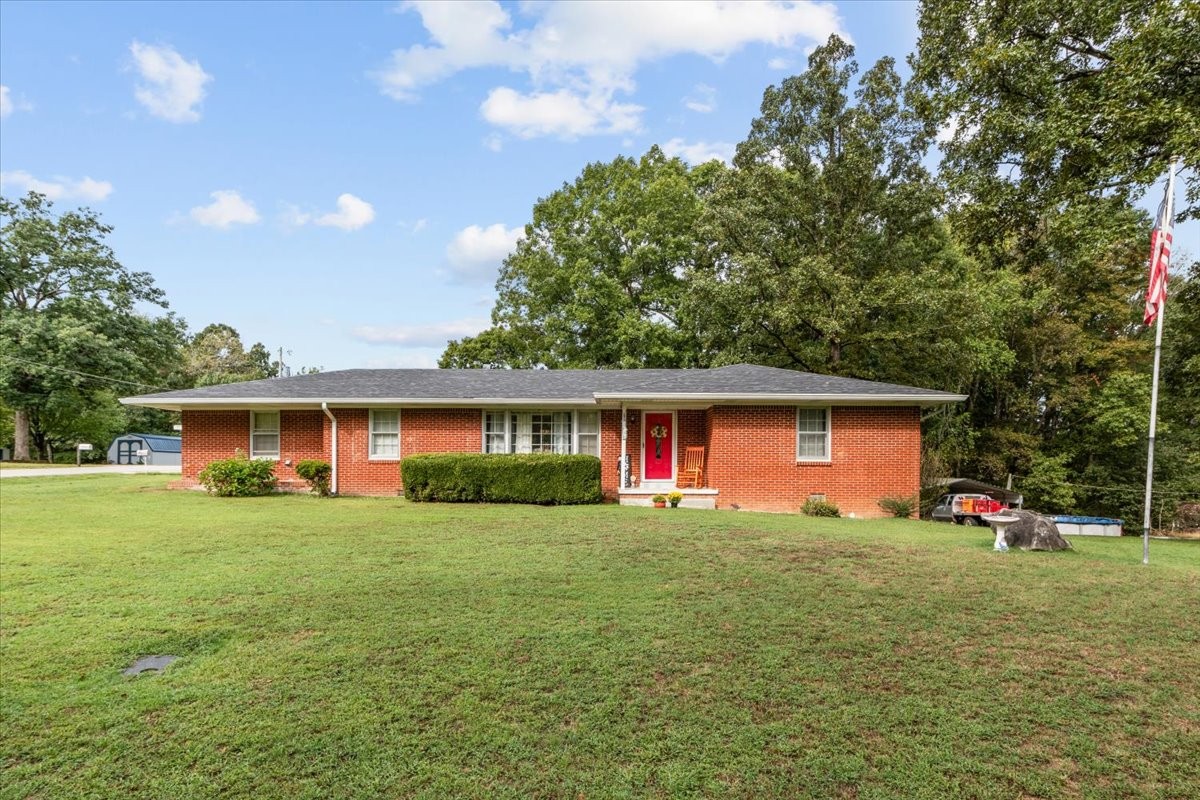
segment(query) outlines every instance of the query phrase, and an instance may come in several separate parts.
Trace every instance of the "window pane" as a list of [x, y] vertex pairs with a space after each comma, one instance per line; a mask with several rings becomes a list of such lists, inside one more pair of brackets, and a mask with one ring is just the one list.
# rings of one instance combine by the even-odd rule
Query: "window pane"
[[597, 434], [587, 434], [580, 431], [579, 438], [579, 453], [586, 455], [599, 456], [599, 438]]
[[279, 450], [279, 438], [278, 434], [272, 433], [268, 434], [260, 433], [254, 433], [251, 438], [251, 453], [252, 457], [263, 456], [278, 456]]
[[503, 433], [496, 433], [494, 434], [488, 433], [485, 438], [485, 452], [490, 453], [505, 453], [507, 450]]
[[569, 454], [571, 450], [572, 430], [571, 422], [573, 415], [569, 412], [560, 412], [553, 414], [552, 431], [552, 451], [561, 454]]
[[372, 411], [372, 430], [376, 433], [397, 433], [399, 430], [399, 415], [398, 411]]
[[801, 433], [799, 439], [799, 458], [825, 458], [826, 454], [825, 450], [826, 438], [824, 433], [815, 434]]
[[598, 428], [599, 424], [598, 420], [599, 416], [598, 412], [579, 412], [577, 416], [579, 432], [581, 436], [585, 434], [593, 434], [598, 433]]
[[253, 412], [253, 430], [256, 432], [278, 432], [279, 428], [279, 412]]
[[510, 452], [517, 453], [532, 453], [532, 414], [511, 414], [510, 423]]
[[819, 432], [824, 433], [826, 429], [826, 413], [824, 409], [800, 409], [798, 420], [800, 432]]
[[399, 437], [398, 433], [377, 433], [372, 435], [372, 440], [371, 455], [379, 457], [398, 457], [399, 453]]

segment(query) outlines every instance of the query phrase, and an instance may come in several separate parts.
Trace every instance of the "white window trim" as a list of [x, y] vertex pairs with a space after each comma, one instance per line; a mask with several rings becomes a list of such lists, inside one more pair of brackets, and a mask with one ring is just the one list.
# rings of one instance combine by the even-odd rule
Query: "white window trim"
[[[367, 445], [368, 461], [387, 462], [397, 462], [401, 460], [402, 454], [401, 442], [402, 422], [402, 414], [400, 408], [381, 408], [377, 409], [371, 408], [369, 414], [367, 436]], [[397, 416], [397, 456], [390, 456], [376, 455], [372, 453], [374, 438], [374, 418], [376, 411], [395, 412]]]
[[[557, 413], [562, 410], [551, 410], [547, 411], [536, 408], [483, 408], [481, 412], [481, 434], [480, 453], [487, 453], [487, 414], [502, 414], [503, 424], [504, 448], [501, 454], [511, 454], [512, 415], [518, 413]], [[595, 413], [597, 421], [596, 437], [597, 441], [597, 459], [602, 457], [602, 414], [600, 408], [593, 411], [589, 410], [570, 410], [572, 431], [570, 445], [572, 454], [579, 454], [579, 421], [578, 417], [580, 413]]]
[[[810, 406], [796, 407], [794, 427], [795, 431], [795, 450], [797, 463], [831, 463], [832, 457], [832, 420], [830, 407], [815, 408]], [[823, 410], [825, 417], [825, 457], [817, 457], [801, 456], [800, 441], [801, 432], [799, 426], [801, 410]]]
[[[249, 457], [253, 460], [262, 460], [279, 461], [282, 448], [282, 413], [278, 410], [250, 410], [249, 415]], [[277, 415], [278, 425], [275, 431], [277, 442], [277, 450], [272, 454], [259, 454], [254, 451], [255, 432], [255, 413], [273, 413]]]

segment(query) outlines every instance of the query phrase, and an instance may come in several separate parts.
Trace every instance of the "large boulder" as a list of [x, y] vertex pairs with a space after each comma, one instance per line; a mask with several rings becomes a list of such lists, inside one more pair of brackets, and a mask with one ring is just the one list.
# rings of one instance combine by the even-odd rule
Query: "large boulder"
[[1059, 533], [1054, 521], [1050, 518], [1033, 512], [1021, 510], [1013, 510], [1005, 512], [1019, 517], [1019, 521], [1008, 525], [1005, 534], [1005, 539], [1009, 547], [1017, 547], [1023, 550], [1055, 551], [1072, 549], [1072, 545]]

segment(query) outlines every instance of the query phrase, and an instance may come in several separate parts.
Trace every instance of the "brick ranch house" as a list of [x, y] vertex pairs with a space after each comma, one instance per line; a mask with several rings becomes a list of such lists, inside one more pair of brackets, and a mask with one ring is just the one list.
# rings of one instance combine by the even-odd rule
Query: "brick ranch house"
[[546, 452], [591, 454], [602, 461], [602, 488], [607, 498], [634, 505], [676, 488], [687, 447], [704, 447], [703, 486], [685, 490], [684, 506], [796, 512], [810, 497], [822, 496], [855, 516], [880, 516], [879, 498], [916, 495], [919, 487], [920, 408], [963, 401], [966, 397], [939, 391], [742, 364], [712, 369], [550, 370], [455, 370], [421, 369], [348, 370], [213, 386], [124, 398], [123, 403], [182, 412], [182, 486], [194, 485], [205, 464], [244, 451], [254, 458], [274, 459], [281, 486], [301, 488], [293, 466], [302, 459], [322, 458], [334, 465], [334, 489], [341, 494], [386, 495], [403, 491], [399, 459], [417, 453], [472, 452], [497, 453]]

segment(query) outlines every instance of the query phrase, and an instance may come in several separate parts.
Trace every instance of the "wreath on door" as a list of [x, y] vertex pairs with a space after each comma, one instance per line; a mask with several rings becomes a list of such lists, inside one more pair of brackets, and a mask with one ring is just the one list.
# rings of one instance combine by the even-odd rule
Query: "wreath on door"
[[664, 426], [660, 424], [655, 426], [650, 430], [650, 434], [655, 440], [655, 456], [657, 460], [662, 458], [662, 440], [668, 436], [668, 429]]

